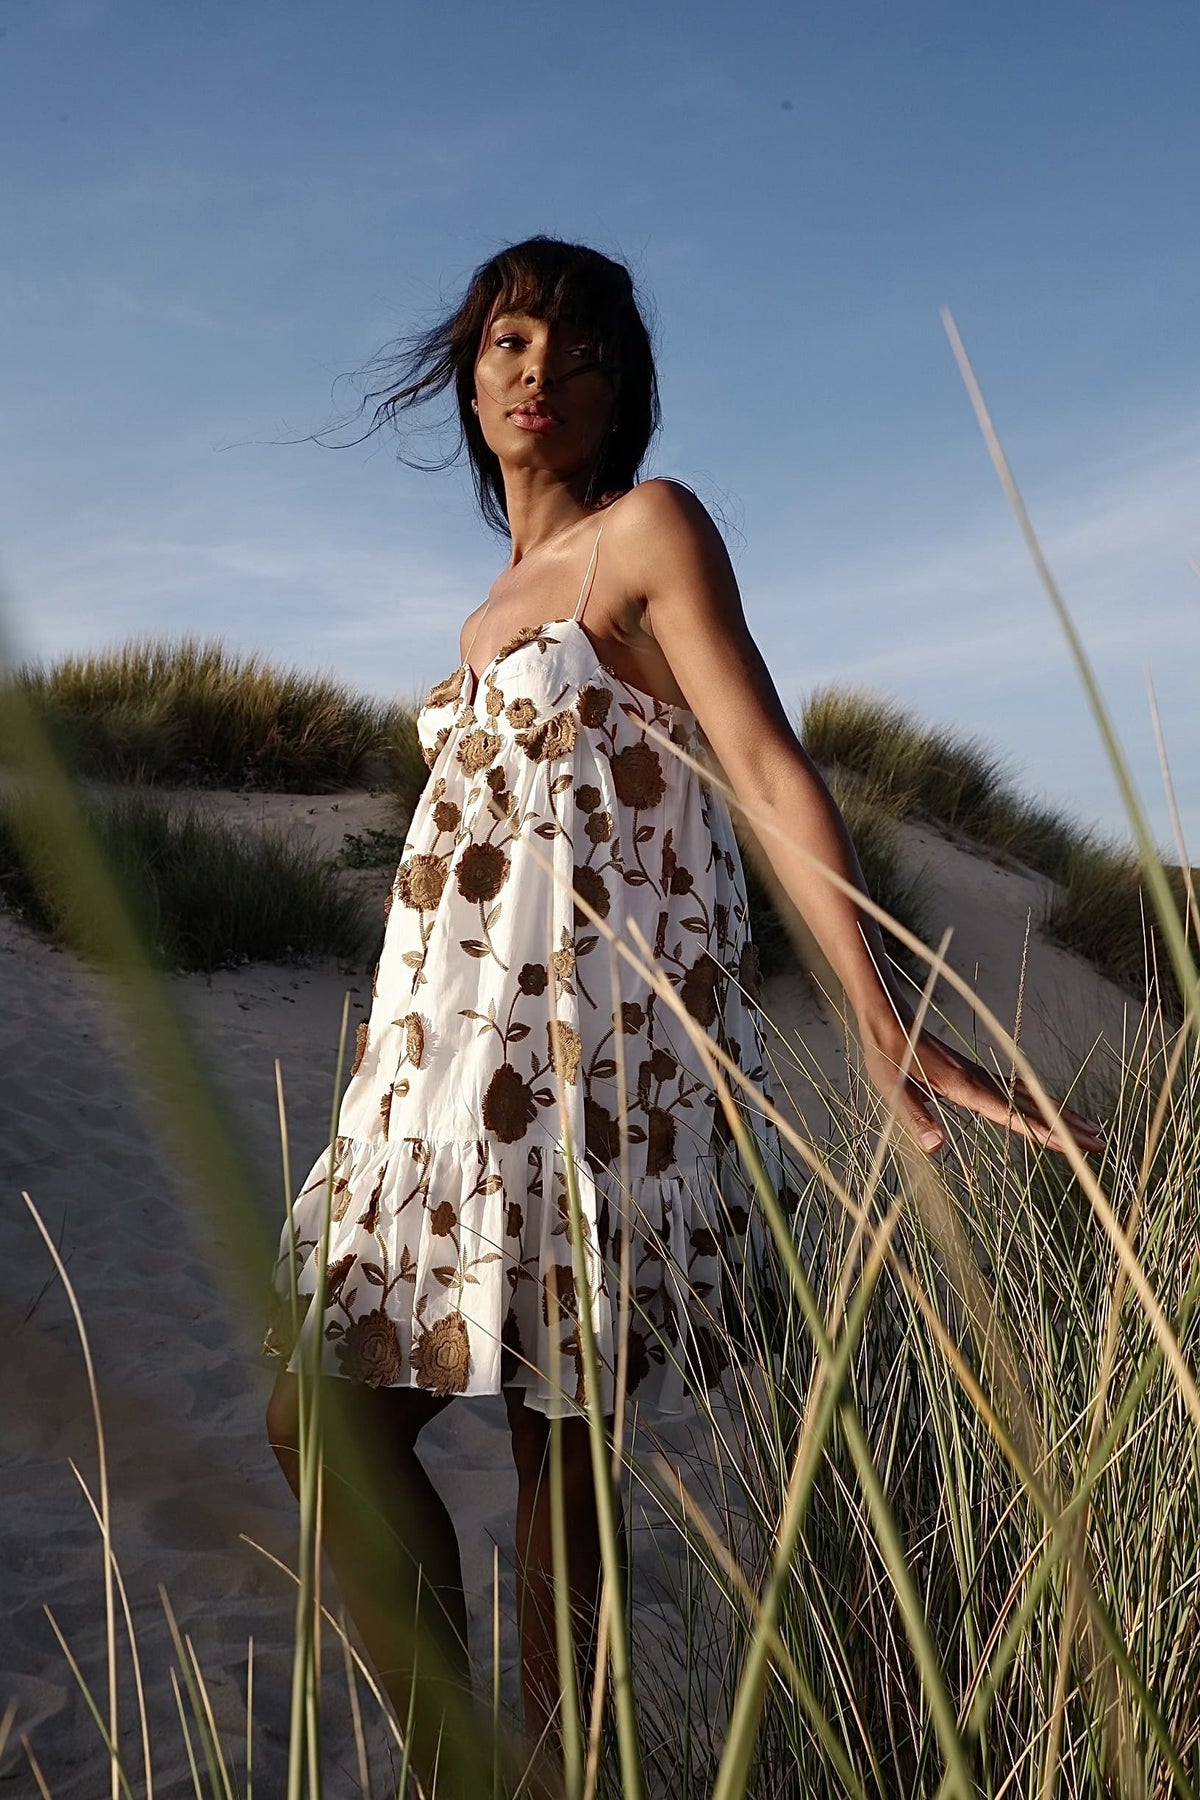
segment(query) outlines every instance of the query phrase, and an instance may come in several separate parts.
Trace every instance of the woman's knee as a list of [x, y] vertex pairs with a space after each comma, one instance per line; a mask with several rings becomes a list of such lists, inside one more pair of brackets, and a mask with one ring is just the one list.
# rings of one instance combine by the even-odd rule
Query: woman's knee
[[297, 1376], [281, 1370], [267, 1402], [265, 1419], [267, 1440], [281, 1466], [287, 1474], [294, 1465], [299, 1449], [299, 1405]]

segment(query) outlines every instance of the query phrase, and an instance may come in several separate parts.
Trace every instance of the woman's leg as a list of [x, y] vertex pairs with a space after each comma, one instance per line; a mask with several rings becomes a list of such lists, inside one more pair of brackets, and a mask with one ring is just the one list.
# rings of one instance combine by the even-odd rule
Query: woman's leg
[[[324, 1446], [323, 1541], [343, 1598], [401, 1722], [407, 1718], [413, 1677], [412, 1630], [420, 1570], [420, 1619], [425, 1656], [420, 1660], [412, 1759], [427, 1783], [438, 1754], [438, 1722], [446, 1687], [470, 1695], [466, 1611], [457, 1538], [451, 1518], [416, 1453], [417, 1435], [450, 1400], [410, 1388], [372, 1388], [337, 1377], [328, 1377], [322, 1394]], [[298, 1379], [284, 1370], [278, 1377], [267, 1408], [268, 1438], [293, 1492], [299, 1490]], [[439, 1793], [456, 1791], [449, 1763], [463, 1749], [461, 1729], [449, 1731], [439, 1759]], [[441, 1670], [430, 1666], [436, 1652]]]
[[[559, 1711], [560, 1689], [555, 1629], [550, 1474], [550, 1419], [524, 1403], [521, 1388], [504, 1389], [518, 1479], [516, 1542], [517, 1605], [521, 1634], [523, 1695], [527, 1728], [539, 1736]], [[567, 1528], [567, 1578], [574, 1622], [577, 1672], [583, 1707], [589, 1708], [595, 1667], [597, 1614], [602, 1568], [593, 1474], [587, 1421], [573, 1417], [561, 1420], [564, 1512]], [[628, 1561], [619, 1488], [613, 1487], [624, 1588]], [[605, 1420], [610, 1436], [613, 1420]]]

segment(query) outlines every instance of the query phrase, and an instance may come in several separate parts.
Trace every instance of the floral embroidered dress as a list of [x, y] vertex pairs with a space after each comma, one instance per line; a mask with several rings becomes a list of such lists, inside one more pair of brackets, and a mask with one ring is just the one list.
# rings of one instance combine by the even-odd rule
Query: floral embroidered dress
[[[332, 1209], [321, 1348], [323, 1370], [374, 1385], [416, 1386], [439, 1394], [487, 1394], [515, 1384], [542, 1413], [572, 1414], [587, 1402], [566, 1182], [567, 1142], [573, 1147], [605, 1411], [614, 1403], [622, 1232], [629, 1232], [629, 1395], [643, 1413], [681, 1413], [694, 1402], [688, 1388], [717, 1382], [723, 1365], [723, 1290], [738, 1284], [756, 1207], [701, 1055], [665, 1002], [576, 903], [575, 894], [640, 957], [634, 925], [684, 1006], [764, 1092], [771, 1092], [752, 998], [758, 985], [742, 867], [726, 803], [646, 725], [696, 757], [703, 745], [694, 714], [632, 688], [601, 663], [580, 621], [600, 547], [598, 534], [574, 615], [518, 632], [476, 680], [468, 660], [426, 696], [417, 724], [429, 771], [386, 907], [386, 935], [334, 1140], [304, 1182], [281, 1238], [268, 1352], [299, 1357], [287, 1336], [291, 1230], [302, 1306], [311, 1302], [332, 1157]], [[745, 1109], [770, 1175], [779, 1171], [775, 1129]], [[552, 1381], [551, 1334], [558, 1338], [558, 1387]], [[309, 1303], [301, 1336], [317, 1326]]]

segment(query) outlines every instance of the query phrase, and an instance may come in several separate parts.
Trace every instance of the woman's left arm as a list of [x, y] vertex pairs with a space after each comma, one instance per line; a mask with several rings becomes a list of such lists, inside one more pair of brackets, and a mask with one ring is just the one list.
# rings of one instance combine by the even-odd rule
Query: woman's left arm
[[[654, 637], [740, 802], [767, 823], [759, 838], [785, 890], [808, 924], [841, 984], [855, 1015], [868, 1073], [925, 1149], [937, 1150], [945, 1135], [928, 1105], [933, 1094], [1059, 1149], [1062, 1142], [1050, 1132], [1022, 1082], [1011, 1092], [988, 1071], [926, 1030], [917, 1036], [908, 1079], [897, 1087], [914, 1017], [892, 970], [877, 922], [815, 865], [819, 861], [864, 895], [868, 891], [846, 823], [817, 769], [794, 733], [768, 670], [746, 624], [737, 583], [722, 539], [706, 510], [688, 490], [667, 480], [642, 483], [621, 502], [622, 561], [645, 597], [644, 628]], [[1081, 1150], [1104, 1148], [1099, 1128], [1068, 1108], [1061, 1114]]]

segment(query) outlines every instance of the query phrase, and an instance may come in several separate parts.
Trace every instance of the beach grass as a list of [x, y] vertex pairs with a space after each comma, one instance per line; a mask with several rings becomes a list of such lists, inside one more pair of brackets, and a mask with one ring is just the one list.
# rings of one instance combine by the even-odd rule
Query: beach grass
[[[1186, 926], [1092, 676], [1014, 490], [1011, 497], [1065, 631], [1130, 814], [1138, 860], [1135, 878], [1181, 998], [1176, 1020], [1153, 985], [1124, 1044], [1103, 1154], [1094, 1167], [1071, 1146], [1062, 1158], [969, 1117], [936, 1163], [919, 1155], [885, 1102], [860, 1080], [826, 1095], [830, 1127], [819, 1141], [793, 1128], [714, 1040], [701, 1033], [721, 1108], [753, 1180], [766, 1234], [757, 1254], [726, 1266], [725, 1395], [699, 1394], [701, 1457], [673, 1463], [618, 1410], [614, 1445], [599, 1418], [578, 1174], [566, 1193], [606, 1582], [596, 1689], [578, 1707], [564, 1666], [560, 1792], [572, 1800], [665, 1794], [719, 1800], [833, 1799], [1080, 1800], [1200, 1795], [1200, 1387], [1200, 1251], [1193, 1198], [1200, 1169], [1200, 986]], [[93, 936], [75, 941], [117, 970], [142, 1075], [222, 1216], [231, 1290], [247, 1299], [267, 1267], [263, 1244], [229, 1206], [241, 1190], [228, 1134], [198, 1083], [163, 1084], [191, 1055], [99, 841], [62, 771], [10, 692], [6, 741], [40, 782], [50, 889], [64, 893], [77, 866], [87, 879]], [[321, 1758], [321, 1716], [332, 1682], [319, 1580], [322, 1441], [334, 1425], [321, 1380], [305, 1381], [288, 1800], [320, 1800], [330, 1775]], [[96, 1793], [151, 1795], [149, 1735], [118, 1719], [119, 1567], [103, 1470], [96, 1510], [103, 1537], [108, 1663], [88, 1688], [98, 1733]], [[198, 1800], [247, 1793], [256, 1725], [251, 1694], [236, 1738], [221, 1733], [192, 1647], [176, 1633], [174, 1682]], [[676, 1554], [662, 1564], [675, 1612], [636, 1608], [619, 1560], [609, 1476], [618, 1474], [670, 1535]], [[490, 1722], [455, 1720], [456, 1797], [533, 1793], [532, 1778], [509, 1777], [510, 1738], [494, 1684]], [[1048, 1124], [1055, 1109], [1017, 1044], [953, 969], [873, 900], [863, 903], [916, 959], [936, 975], [972, 1005], [980, 1035], [1026, 1082]], [[407, 1796], [415, 1718], [429, 1702], [416, 1683], [407, 1720], [374, 1695], [402, 1764], [373, 1787], [363, 1752], [360, 1791]], [[577, 895], [612, 954], [633, 962], [684, 1031], [700, 1032], [669, 983], [636, 944], [619, 944]], [[787, 1149], [786, 1182], [771, 1180], [747, 1131], [745, 1107], [773, 1120]], [[962, 768], [945, 778], [966, 817], [973, 777]], [[328, 1230], [323, 1231], [314, 1280], [325, 1291]]]
[[[845, 792], [860, 783], [876, 813], [944, 828], [985, 849], [1013, 858], [1055, 882], [1040, 924], [1051, 939], [1082, 956], [1129, 993], [1144, 993], [1148, 973], [1157, 970], [1164, 1004], [1177, 1017], [1182, 999], [1146, 887], [1146, 863], [1128, 841], [1107, 837], [1058, 810], [1022, 797], [1012, 784], [1000, 759], [981, 742], [924, 725], [908, 708], [860, 688], [828, 685], [811, 694], [802, 710], [798, 731], [811, 756], [831, 772], [842, 772]], [[1178, 920], [1185, 916], [1187, 877], [1178, 864], [1165, 863]]]
[[256, 654], [231, 652], [221, 641], [187, 639], [141, 638], [109, 650], [61, 658], [51, 664], [26, 663], [11, 675], [37, 708], [62, 756], [78, 774], [95, 778], [179, 785], [248, 787], [287, 792], [324, 792], [367, 783], [387, 761], [402, 709], [364, 697], [337, 680], [270, 664]]
[[[158, 965], [172, 970], [205, 971], [251, 961], [295, 961], [331, 955], [358, 967], [366, 956], [376, 926], [360, 898], [340, 880], [332, 863], [295, 838], [277, 831], [242, 833], [210, 814], [202, 804], [168, 805], [151, 790], [119, 791], [83, 802], [101, 850]], [[54, 880], [51, 855], [37, 798], [17, 787], [0, 799], [0, 897], [10, 913], [59, 942], [74, 942], [93, 955], [103, 947], [89, 925], [91, 910], [82, 871], [66, 890]]]

